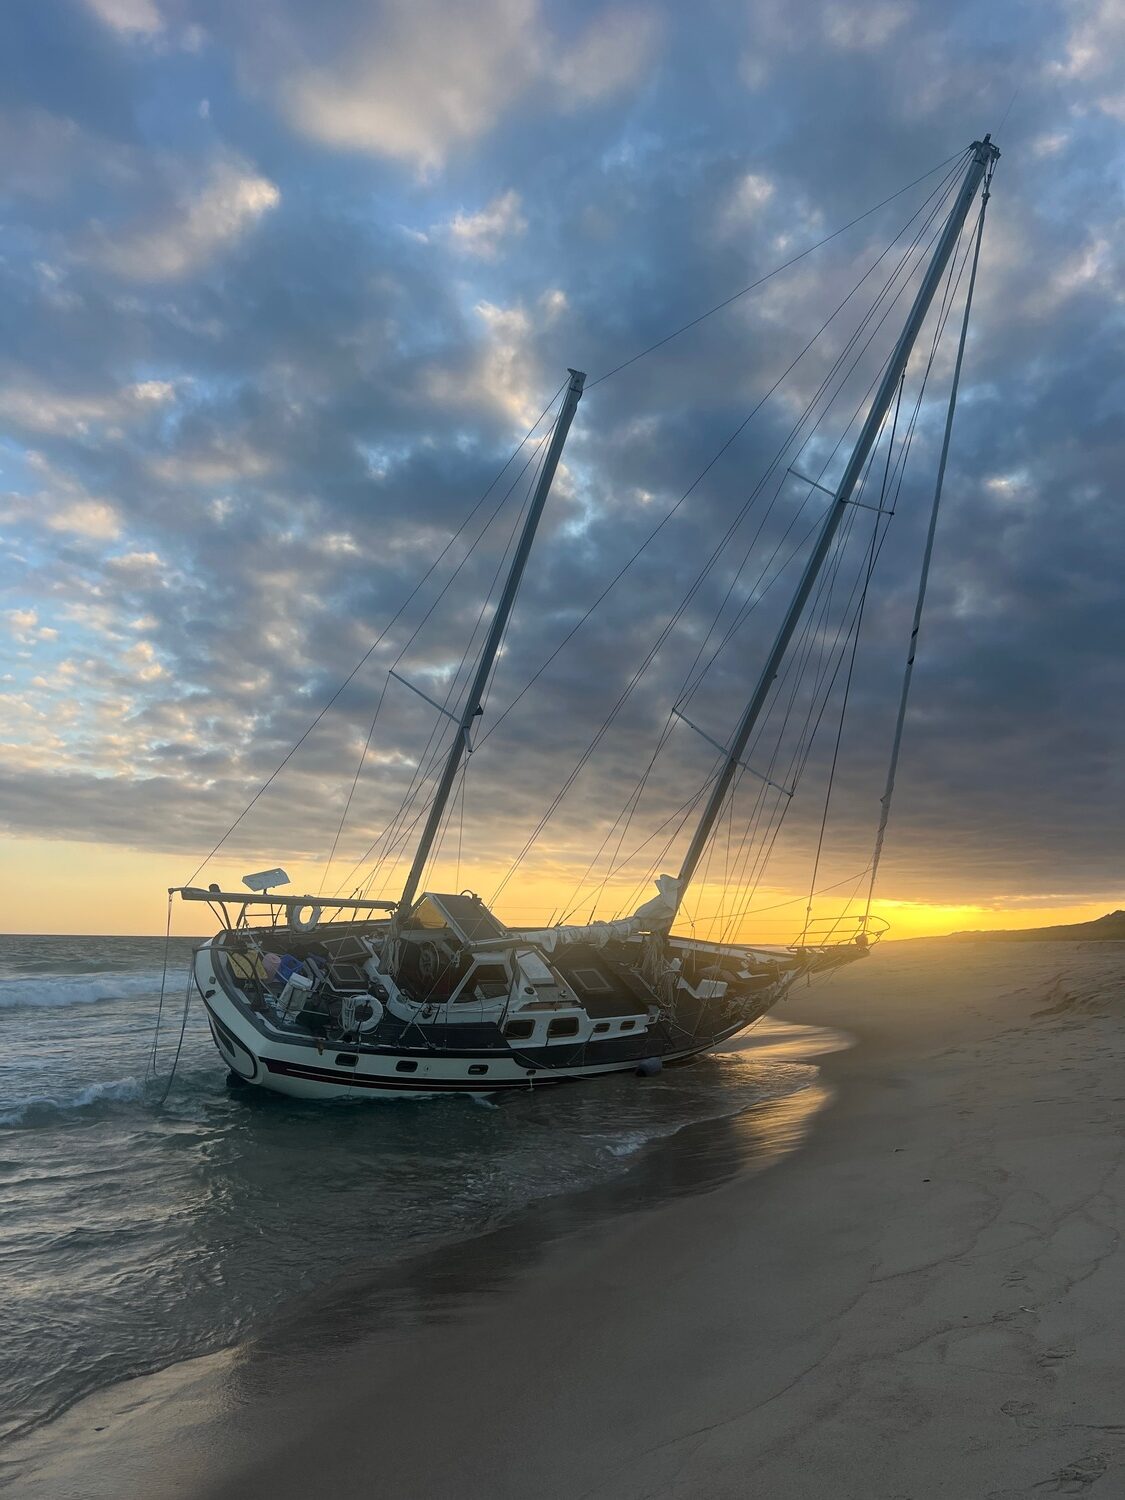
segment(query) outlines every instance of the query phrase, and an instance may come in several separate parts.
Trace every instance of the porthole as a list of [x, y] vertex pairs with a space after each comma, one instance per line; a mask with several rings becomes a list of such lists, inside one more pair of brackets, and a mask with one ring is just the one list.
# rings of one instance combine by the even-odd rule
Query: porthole
[[599, 1034], [608, 1032], [610, 1028], [608, 1022], [597, 1022], [593, 1028], [594, 1034]]
[[548, 1028], [548, 1038], [577, 1036], [579, 1028], [578, 1018], [574, 1017], [564, 1017], [550, 1021]]
[[469, 1066], [467, 1071], [471, 1075], [482, 1075], [488, 1073], [488, 1065], [484, 1064], [475, 1064]]
[[356, 1068], [358, 1061], [358, 1055], [354, 1054], [337, 1054], [335, 1061], [337, 1066], [341, 1067]]
[[404, 1059], [396, 1062], [396, 1071], [400, 1073], [412, 1073], [417, 1071], [418, 1065], [417, 1061], [408, 1059]]
[[626, 1020], [621, 1022], [620, 1029], [622, 1031], [632, 1030], [636, 1024], [635, 1020]]
[[534, 1023], [529, 1020], [514, 1020], [508, 1022], [504, 1028], [504, 1035], [508, 1038], [513, 1040], [531, 1038], [534, 1028]]

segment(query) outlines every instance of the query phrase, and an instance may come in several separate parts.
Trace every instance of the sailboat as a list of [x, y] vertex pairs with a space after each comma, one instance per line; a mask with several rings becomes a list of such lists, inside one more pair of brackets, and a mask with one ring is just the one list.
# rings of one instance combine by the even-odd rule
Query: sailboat
[[799, 980], [828, 973], [866, 957], [888, 924], [866, 912], [807, 921], [794, 942], [766, 946], [677, 934], [672, 930], [741, 774], [759, 775], [745, 760], [844, 521], [860, 505], [863, 483], [925, 320], [953, 266], [973, 201], [981, 197], [969, 284], [894, 742], [871, 868], [872, 889], [893, 787], [977, 263], [989, 186], [998, 152], [987, 135], [960, 155], [965, 171], [951, 177], [952, 206], [932, 242], [932, 252], [837, 484], [798, 477], [829, 500], [797, 583], [740, 717], [725, 741], [702, 733], [718, 756], [676, 875], [659, 874], [655, 895], [625, 917], [544, 927], [503, 922], [476, 893], [428, 889], [424, 878], [483, 710], [486, 694], [586, 377], [571, 369], [515, 550], [469, 684], [455, 712], [433, 703], [455, 726], [401, 892], [396, 899], [279, 895], [288, 878], [281, 866], [245, 877], [242, 892], [188, 884], [168, 893], [213, 908], [221, 929], [194, 952], [191, 979], [205, 1008], [215, 1046], [232, 1082], [310, 1100], [501, 1093], [625, 1071], [651, 1073], [704, 1052], [749, 1027], [779, 1002]]

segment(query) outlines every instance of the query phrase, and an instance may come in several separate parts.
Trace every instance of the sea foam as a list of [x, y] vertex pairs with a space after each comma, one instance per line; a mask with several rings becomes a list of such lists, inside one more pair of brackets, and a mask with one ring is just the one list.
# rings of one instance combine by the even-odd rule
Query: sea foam
[[[58, 974], [28, 975], [0, 980], [0, 1010], [29, 1007], [59, 1007], [141, 995], [155, 995], [160, 989], [161, 969], [145, 971], [86, 973], [67, 976]], [[182, 991], [181, 976], [170, 971], [165, 992]]]
[[60, 1097], [44, 1094], [34, 1095], [22, 1101], [18, 1107], [0, 1113], [0, 1127], [10, 1127], [26, 1123], [41, 1116], [80, 1109], [104, 1102], [128, 1102], [138, 1100], [143, 1096], [144, 1088], [142, 1081], [133, 1076], [120, 1079], [90, 1084], [69, 1097]]

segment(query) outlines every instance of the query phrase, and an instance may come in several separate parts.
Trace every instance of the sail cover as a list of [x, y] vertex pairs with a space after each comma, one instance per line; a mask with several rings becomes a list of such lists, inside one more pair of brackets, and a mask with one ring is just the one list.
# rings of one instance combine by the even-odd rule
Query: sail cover
[[656, 881], [658, 894], [645, 903], [629, 918], [572, 926], [566, 925], [536, 930], [519, 929], [516, 935], [549, 953], [557, 947], [577, 943], [588, 943], [601, 948], [610, 940], [627, 938], [646, 932], [667, 929], [675, 919], [679, 904], [680, 882], [676, 877], [661, 874]]

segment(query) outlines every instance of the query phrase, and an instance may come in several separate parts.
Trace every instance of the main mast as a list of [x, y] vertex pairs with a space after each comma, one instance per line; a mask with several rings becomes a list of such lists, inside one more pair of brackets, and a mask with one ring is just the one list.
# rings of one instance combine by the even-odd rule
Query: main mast
[[585, 373], [569, 369], [570, 380], [501, 597], [496, 607], [474, 677], [464, 700], [456, 731], [398, 907], [400, 915], [409, 912], [438, 832], [461, 762], [470, 749], [470, 732], [475, 719], [482, 712], [482, 701], [496, 656], [515, 601], [536, 532], [569, 430], [583, 390]]
[[693, 877], [784, 658], [785, 654], [892, 402], [917, 337], [962, 230], [967, 214], [985, 173], [999, 154], [988, 135], [973, 144], [971, 161], [905, 325], [894, 350], [794, 596], [734, 736], [679, 871], [679, 898]]

